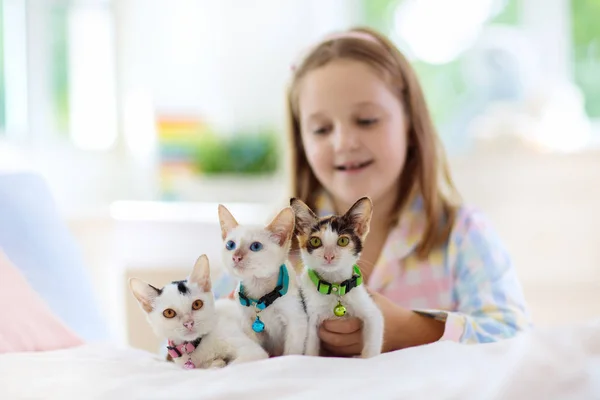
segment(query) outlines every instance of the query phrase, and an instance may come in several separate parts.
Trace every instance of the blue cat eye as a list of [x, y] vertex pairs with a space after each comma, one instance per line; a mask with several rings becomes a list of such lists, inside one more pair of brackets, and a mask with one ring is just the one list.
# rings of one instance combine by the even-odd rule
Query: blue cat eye
[[235, 242], [231, 240], [227, 241], [225, 246], [227, 250], [234, 250], [236, 246]]
[[259, 242], [252, 242], [250, 246], [250, 250], [254, 252], [260, 251], [263, 247], [263, 245]]

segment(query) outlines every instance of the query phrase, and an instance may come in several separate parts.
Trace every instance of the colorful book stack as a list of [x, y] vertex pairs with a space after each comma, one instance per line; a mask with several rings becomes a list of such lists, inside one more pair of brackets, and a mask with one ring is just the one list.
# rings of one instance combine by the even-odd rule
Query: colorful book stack
[[201, 173], [197, 161], [198, 149], [202, 136], [208, 133], [208, 129], [201, 119], [187, 116], [160, 116], [157, 121], [159, 176], [161, 196], [163, 200], [178, 200], [177, 182], [182, 180], [191, 178]]

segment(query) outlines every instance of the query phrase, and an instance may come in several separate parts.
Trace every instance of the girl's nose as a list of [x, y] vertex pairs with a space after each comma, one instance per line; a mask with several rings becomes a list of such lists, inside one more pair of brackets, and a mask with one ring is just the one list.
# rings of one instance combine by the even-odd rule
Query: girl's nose
[[334, 147], [336, 151], [341, 153], [345, 152], [349, 152], [358, 149], [360, 145], [360, 142], [357, 133], [353, 129], [341, 127], [338, 127], [334, 133], [334, 138], [335, 142]]

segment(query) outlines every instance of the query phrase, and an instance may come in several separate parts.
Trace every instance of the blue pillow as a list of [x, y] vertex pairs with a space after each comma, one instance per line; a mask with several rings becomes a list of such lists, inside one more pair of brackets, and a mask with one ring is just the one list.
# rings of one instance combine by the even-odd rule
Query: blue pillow
[[103, 340], [108, 338], [108, 329], [100, 314], [89, 276], [77, 243], [71, 235], [54, 202], [50, 190], [41, 176], [28, 172], [0, 174], [0, 247], [22, 273], [32, 287], [47, 303], [54, 313], [85, 341]]

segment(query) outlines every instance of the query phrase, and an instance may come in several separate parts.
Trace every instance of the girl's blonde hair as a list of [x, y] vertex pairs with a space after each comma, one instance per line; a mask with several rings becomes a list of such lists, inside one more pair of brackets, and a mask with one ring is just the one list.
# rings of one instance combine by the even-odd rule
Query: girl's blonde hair
[[298, 104], [298, 87], [302, 79], [307, 73], [337, 59], [348, 59], [363, 62], [373, 67], [389, 85], [402, 103], [409, 121], [406, 160], [399, 184], [395, 213], [391, 219], [392, 226], [398, 222], [402, 212], [413, 192], [417, 189], [423, 200], [423, 208], [426, 215], [426, 227], [423, 238], [417, 248], [418, 255], [425, 258], [431, 250], [447, 241], [456, 216], [458, 195], [450, 175], [445, 155], [428, 110], [423, 93], [413, 68], [391, 41], [377, 32], [368, 28], [356, 28], [330, 36], [310, 50], [300, 62], [293, 67], [294, 74], [287, 95], [289, 119], [289, 142], [291, 146], [291, 175], [293, 196], [300, 199], [313, 209], [318, 194], [323, 188], [309, 166], [302, 144]]

